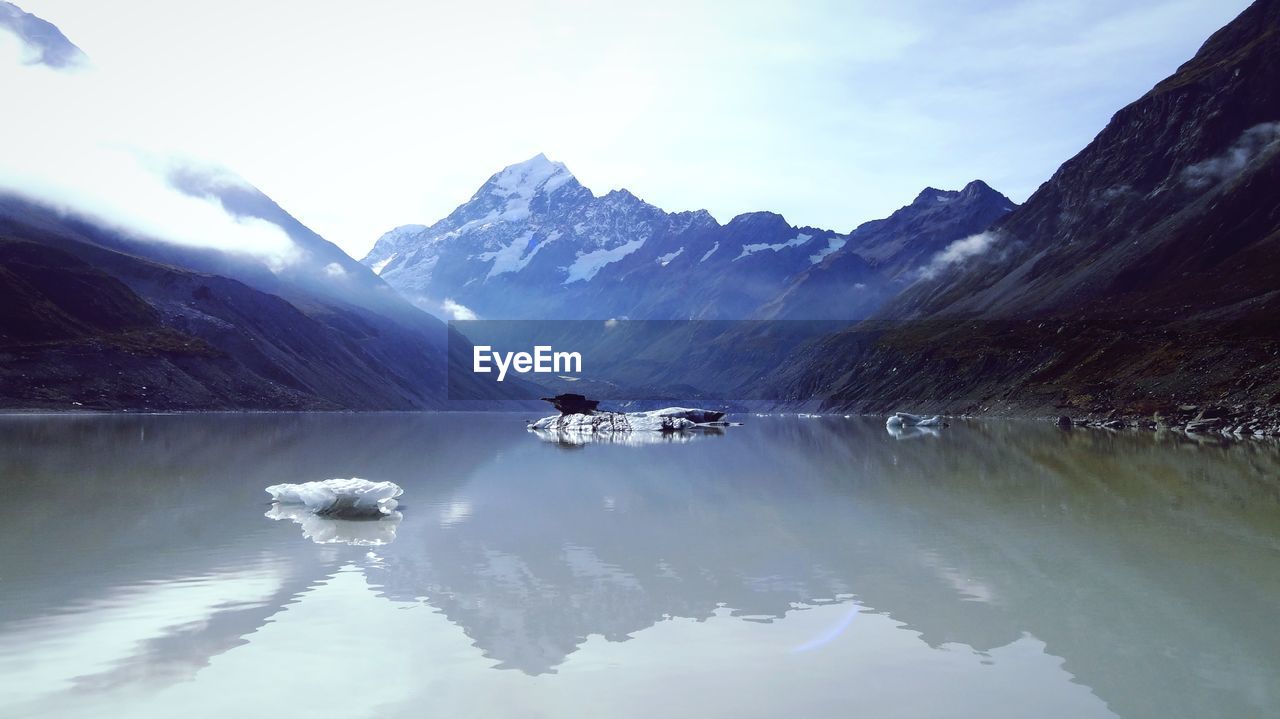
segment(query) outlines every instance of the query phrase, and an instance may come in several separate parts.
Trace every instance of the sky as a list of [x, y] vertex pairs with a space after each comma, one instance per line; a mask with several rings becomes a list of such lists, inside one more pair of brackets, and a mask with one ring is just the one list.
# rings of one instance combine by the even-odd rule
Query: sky
[[[773, 210], [792, 223], [846, 231], [908, 203], [926, 186], [955, 190], [977, 177], [1020, 202], [1100, 131], [1112, 114], [1189, 59], [1206, 37], [1249, 4], [1243, 0], [861, 2], [650, 0], [644, 2], [371, 0], [361, 3], [320, 0], [231, 0], [156, 3], [145, 0], [24, 0], [17, 5], [57, 25], [92, 60], [58, 101], [38, 77], [22, 80], [27, 116], [16, 119], [30, 162], [69, 139], [142, 153], [151, 164], [175, 157], [230, 168], [357, 259], [394, 225], [435, 222], [463, 202], [494, 172], [541, 152], [565, 165], [597, 195], [622, 186], [668, 211], [706, 209], [723, 222], [744, 211]], [[248, 227], [242, 241], [270, 243], [269, 228]], [[61, 174], [94, 174], [68, 165]]]

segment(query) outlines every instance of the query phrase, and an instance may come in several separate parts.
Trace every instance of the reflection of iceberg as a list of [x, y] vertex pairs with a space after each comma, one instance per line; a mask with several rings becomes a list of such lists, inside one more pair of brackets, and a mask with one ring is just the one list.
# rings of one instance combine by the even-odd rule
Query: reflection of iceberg
[[889, 435], [898, 440], [921, 438], [922, 437], [937, 437], [941, 434], [936, 428], [928, 426], [913, 426], [887, 425], [886, 429]]
[[274, 520], [289, 519], [302, 526], [303, 536], [318, 544], [345, 544], [359, 546], [377, 546], [389, 544], [395, 540], [397, 528], [402, 518], [401, 512], [392, 511], [375, 519], [339, 519], [317, 515], [301, 504], [283, 504], [275, 503], [264, 516]]
[[528, 425], [531, 430], [539, 430], [580, 433], [677, 432], [694, 427], [694, 421], [678, 416], [667, 416], [655, 413], [640, 413], [628, 414], [612, 412], [597, 412], [593, 414], [572, 414], [547, 417]]
[[901, 427], [938, 427], [943, 426], [943, 421], [941, 417], [936, 415], [931, 417], [927, 417], [903, 412], [899, 412], [890, 416], [886, 422], [886, 428]]
[[538, 429], [531, 428], [531, 432], [543, 441], [566, 447], [576, 448], [591, 444], [615, 444], [629, 446], [641, 446], [674, 443], [688, 443], [702, 434], [722, 435], [724, 431], [716, 428], [695, 432], [600, 432]]
[[356, 478], [346, 479], [333, 479], [295, 484], [280, 484], [269, 486], [265, 489], [277, 503], [288, 505], [302, 505], [308, 511], [321, 516], [337, 518], [375, 518], [393, 513], [398, 503], [394, 498], [402, 495], [402, 489], [393, 482], [377, 482]]

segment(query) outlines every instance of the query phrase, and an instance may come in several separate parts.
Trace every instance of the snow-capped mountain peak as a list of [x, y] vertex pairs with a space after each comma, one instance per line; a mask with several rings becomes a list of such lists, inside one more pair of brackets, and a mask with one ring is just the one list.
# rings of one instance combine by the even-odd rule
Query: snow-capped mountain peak
[[530, 159], [507, 167], [489, 179], [476, 195], [476, 199], [485, 194], [494, 194], [506, 198], [511, 204], [527, 206], [530, 200], [540, 192], [548, 195], [575, 179], [563, 163], [551, 161], [544, 154], [540, 153]]
[[[382, 236], [363, 262], [422, 308], [446, 317], [450, 301], [488, 319], [515, 318], [740, 318], [773, 316], [782, 311], [791, 316], [810, 316], [832, 286], [867, 286], [878, 282], [878, 272], [859, 256], [845, 258], [852, 236], [818, 228], [791, 226], [781, 214], [761, 211], [741, 214], [722, 226], [706, 211], [669, 213], [620, 188], [598, 196], [579, 183], [564, 165], [540, 154], [495, 173], [468, 200], [443, 219], [429, 226], [405, 225]], [[967, 205], [960, 192], [929, 189], [920, 194], [930, 203], [903, 210], [915, 218], [945, 213], [936, 223], [950, 229], [962, 212], [950, 210]], [[765, 307], [789, 287], [812, 276], [817, 294], [793, 309], [788, 303]], [[826, 311], [836, 314], [864, 311], [876, 294], [859, 291], [859, 295]]]

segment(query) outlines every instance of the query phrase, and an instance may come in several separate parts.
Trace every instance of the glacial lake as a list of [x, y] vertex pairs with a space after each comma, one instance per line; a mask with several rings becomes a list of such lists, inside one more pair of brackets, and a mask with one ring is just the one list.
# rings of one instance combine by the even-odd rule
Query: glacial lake
[[[1234, 717], [1280, 716], [1280, 453], [1271, 445], [1197, 443], [1178, 436], [1059, 430], [1047, 422], [983, 421], [895, 437], [876, 419], [744, 416], [745, 426], [677, 441], [574, 444], [536, 436], [523, 428], [527, 414], [0, 416], [0, 717], [650, 717]], [[400, 518], [352, 523], [271, 511], [266, 485], [351, 476], [396, 482], [404, 487]]]

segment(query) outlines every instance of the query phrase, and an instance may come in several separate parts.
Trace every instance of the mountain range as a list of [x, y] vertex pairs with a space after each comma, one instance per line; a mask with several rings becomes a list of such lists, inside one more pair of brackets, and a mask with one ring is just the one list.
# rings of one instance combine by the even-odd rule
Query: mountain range
[[[433, 224], [400, 226], [383, 235], [359, 263], [309, 229], [263, 193], [228, 171], [185, 165], [164, 178], [170, 189], [211, 205], [238, 221], [266, 223], [284, 233], [298, 250], [289, 262], [275, 265], [254, 256], [134, 233], [12, 187], [0, 200], [0, 397], [6, 407], [133, 409], [421, 409], [446, 407], [446, 368], [468, 361], [469, 344], [437, 319], [824, 320], [837, 328], [791, 344], [776, 338], [743, 354], [754, 330], [728, 327], [684, 363], [650, 364], [628, 379], [730, 396], [763, 386], [776, 400], [831, 409], [935, 408], [946, 411], [1160, 409], [1199, 403], [1280, 403], [1280, 286], [1280, 197], [1280, 0], [1259, 0], [1206, 41], [1194, 58], [1116, 115], [1090, 144], [1068, 161], [1020, 207], [977, 179], [954, 192], [928, 188], [891, 216], [844, 231], [792, 226], [779, 214], [754, 211], [721, 223], [705, 211], [667, 212], [622, 189], [596, 196], [559, 163], [540, 155], [501, 170], [447, 217]], [[32, 60], [59, 67], [84, 55], [54, 27], [7, 4], [0, 5], [0, 25], [33, 47]], [[535, 397], [538, 387], [471, 386], [473, 399]]]
[[1016, 204], [978, 180], [957, 191], [927, 190], [889, 218], [866, 223], [847, 233], [792, 225], [772, 211], [741, 214], [722, 225], [706, 211], [669, 213], [621, 189], [598, 196], [582, 185], [563, 164], [539, 155], [494, 174], [469, 200], [435, 224], [399, 226], [382, 236], [362, 262], [418, 305], [447, 317], [499, 319], [853, 319], [866, 316], [910, 282], [917, 267], [952, 242], [980, 231], [1014, 208]]
[[981, 411], [1000, 406], [1094, 412], [1118, 409], [1143, 414], [1199, 404], [1280, 404], [1280, 397], [1280, 155], [1280, 1], [1259, 0], [1206, 41], [1194, 57], [1136, 101], [1121, 109], [1089, 145], [1068, 161], [1022, 205], [969, 243], [964, 263], [944, 265], [903, 292], [874, 318], [889, 321], [855, 326], [812, 348], [782, 373], [780, 394], [815, 398], [829, 408], [886, 407], [909, 401], [945, 409]]

